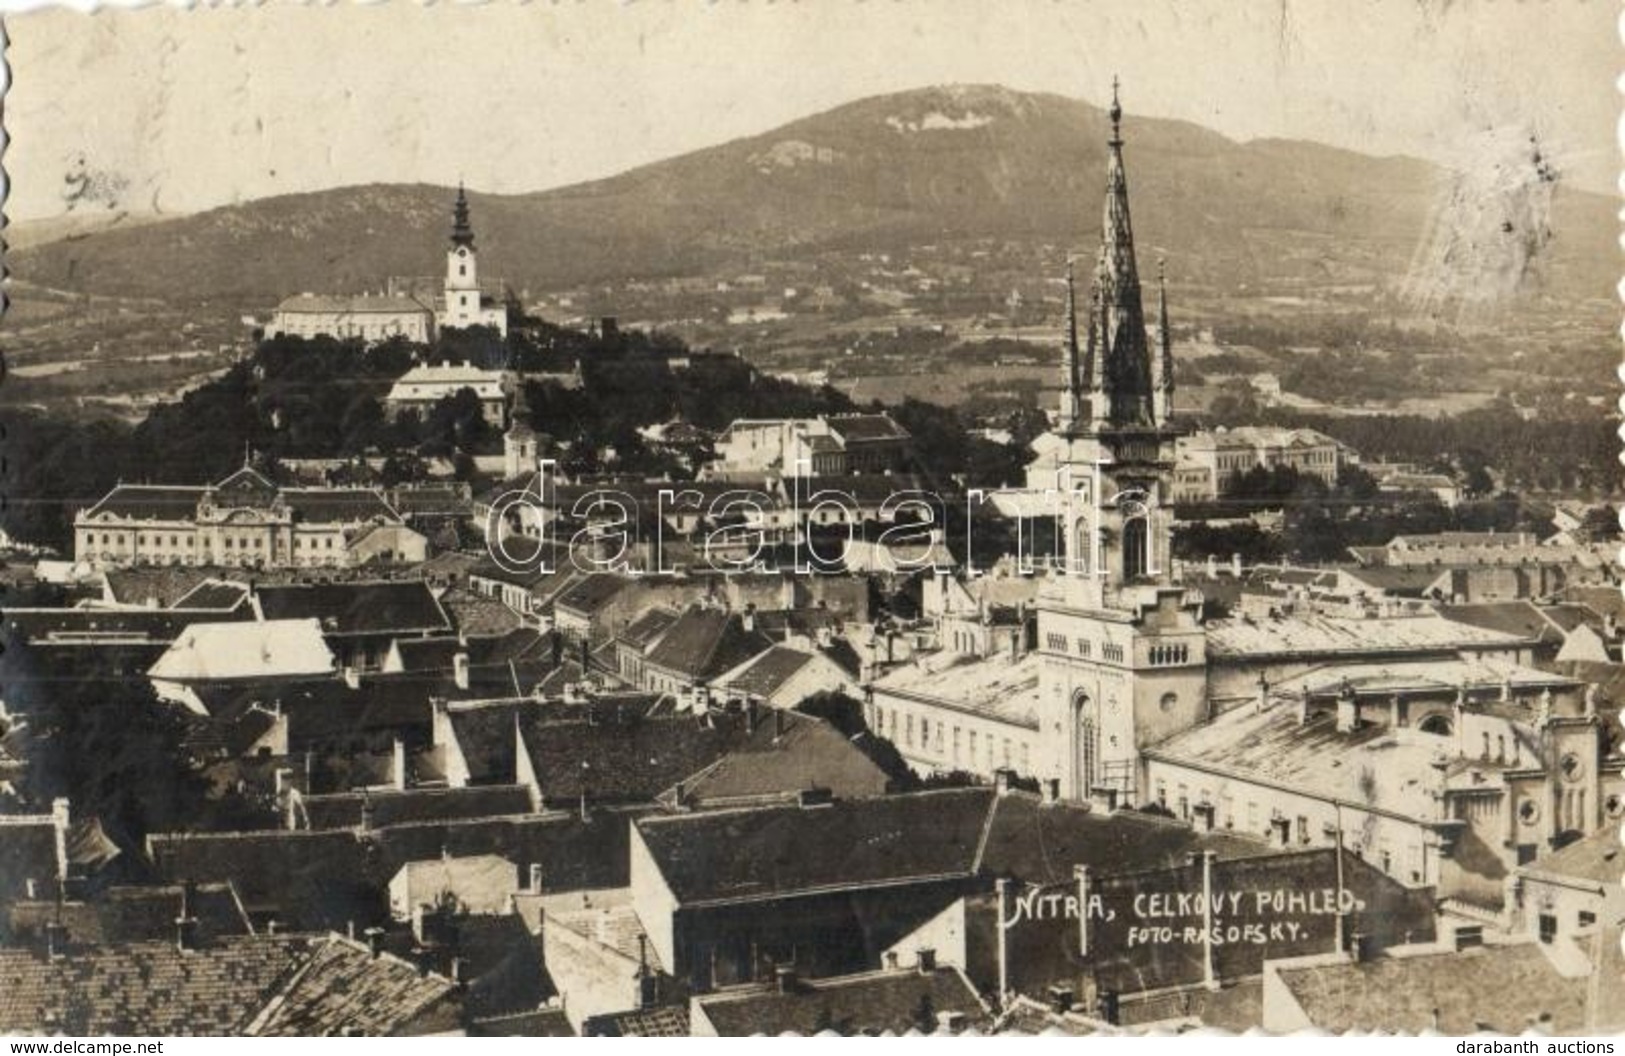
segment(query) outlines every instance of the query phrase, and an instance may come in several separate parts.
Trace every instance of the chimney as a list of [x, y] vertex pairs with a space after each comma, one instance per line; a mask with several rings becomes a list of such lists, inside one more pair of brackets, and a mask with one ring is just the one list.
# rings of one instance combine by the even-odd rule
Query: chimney
[[1376, 946], [1371, 935], [1356, 930], [1351, 936], [1350, 953], [1356, 963], [1366, 963], [1372, 960], [1375, 954]]
[[937, 967], [935, 948], [920, 948], [917, 952], [916, 966], [920, 975], [927, 975], [934, 973]]
[[343, 668], [342, 675], [343, 679], [347, 687], [352, 690], [358, 690], [360, 687], [360, 678], [358, 670], [353, 666], [347, 665]]
[[755, 615], [756, 607], [754, 603], [747, 603], [745, 606], [741, 616], [741, 624], [745, 633], [753, 633], [755, 629]]
[[796, 992], [798, 987], [797, 973], [793, 963], [775, 965], [775, 980], [777, 992], [781, 994], [792, 994]]
[[391, 777], [393, 786], [396, 790], [403, 791], [407, 788], [407, 756], [404, 741], [401, 737], [397, 736], [393, 739], [392, 746]]
[[1307, 725], [1310, 718], [1310, 700], [1306, 690], [1297, 697], [1295, 702], [1297, 722], [1299, 726]]
[[1338, 733], [1350, 733], [1359, 727], [1360, 723], [1357, 698], [1353, 692], [1347, 690], [1340, 694], [1337, 701], [1336, 728]]
[[175, 922], [177, 948], [182, 951], [196, 950], [197, 944], [198, 920], [193, 911], [193, 898], [196, 888], [190, 880], [182, 884], [180, 910]]
[[467, 650], [460, 648], [458, 652], [454, 654], [453, 661], [454, 680], [457, 688], [461, 690], [468, 690], [470, 680], [470, 659]]
[[1046, 778], [1041, 781], [1042, 802], [1047, 805], [1053, 805], [1059, 802], [1059, 778]]
[[45, 952], [48, 959], [58, 959], [66, 955], [67, 947], [67, 927], [58, 920], [48, 920], [44, 926]]
[[544, 869], [541, 863], [533, 863], [529, 865], [528, 891], [539, 894], [543, 890]]
[[364, 793], [360, 806], [359, 826], [361, 831], [366, 832], [371, 831], [373, 826], [374, 812], [373, 804], [370, 796]]
[[786, 729], [786, 722], [784, 710], [780, 708], [773, 708], [774, 720], [774, 738], [775, 742], [781, 739], [785, 735]]
[[997, 793], [1002, 796], [1012, 791], [1015, 772], [1007, 767], [1002, 767], [994, 771], [995, 785]]
[[1105, 814], [1109, 814], [1116, 810], [1117, 806], [1118, 791], [1115, 787], [1103, 785], [1097, 785], [1090, 788], [1089, 795], [1091, 810]]
[[939, 1010], [936, 1014], [937, 1025], [939, 1030], [955, 1033], [962, 1031], [965, 1027], [967, 1017], [963, 1011], [955, 1009], [953, 1010]]
[[380, 927], [374, 926], [366, 929], [363, 933], [371, 956], [376, 958], [382, 954], [385, 931]]
[[1071, 1010], [1075, 1002], [1075, 993], [1073, 989], [1062, 984], [1053, 984], [1047, 990], [1048, 1003], [1051, 1010], [1058, 1014], [1064, 1014]]
[[1240, 553], [1233, 553], [1231, 559], [1231, 571], [1233, 576], [1239, 579], [1243, 573], [1242, 559]]
[[798, 791], [798, 806], [804, 809], [831, 806], [834, 802], [833, 792], [828, 788], [816, 787]]
[[751, 697], [744, 702], [744, 713], [747, 734], [754, 734], [757, 726], [759, 707], [757, 698]]

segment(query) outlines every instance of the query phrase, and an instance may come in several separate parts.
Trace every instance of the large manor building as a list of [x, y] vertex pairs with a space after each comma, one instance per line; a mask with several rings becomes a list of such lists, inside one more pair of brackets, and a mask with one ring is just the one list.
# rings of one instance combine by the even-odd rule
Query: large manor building
[[90, 508], [79, 511], [74, 520], [75, 561], [96, 569], [143, 565], [175, 565], [263, 568], [342, 568], [374, 563], [419, 562], [427, 558], [427, 539], [404, 524], [400, 515], [376, 491], [360, 488], [281, 488], [247, 465], [220, 482], [209, 486], [120, 484]]
[[486, 326], [506, 337], [508, 325], [506, 305], [481, 286], [475, 242], [466, 193], [460, 185], [454, 207], [454, 220], [443, 283], [437, 298], [402, 292], [358, 296], [301, 294], [280, 302], [263, 332], [268, 339], [276, 336], [354, 338], [372, 344], [399, 337], [415, 343], [430, 343], [441, 330]]

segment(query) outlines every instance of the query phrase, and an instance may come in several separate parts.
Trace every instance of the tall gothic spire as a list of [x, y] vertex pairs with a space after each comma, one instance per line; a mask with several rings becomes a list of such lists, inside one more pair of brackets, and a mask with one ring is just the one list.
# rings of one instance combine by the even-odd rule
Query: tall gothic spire
[[1065, 327], [1063, 357], [1063, 385], [1060, 406], [1059, 421], [1063, 428], [1069, 427], [1080, 417], [1081, 403], [1081, 394], [1079, 370], [1079, 348], [1073, 259], [1069, 253], [1066, 260]]
[[1107, 161], [1107, 191], [1103, 211], [1101, 252], [1094, 285], [1100, 302], [1101, 383], [1102, 407], [1094, 416], [1112, 425], [1149, 426], [1155, 424], [1150, 350], [1147, 345], [1140, 281], [1137, 272], [1125, 169], [1122, 156], [1121, 109], [1115, 77], [1110, 112], [1112, 128]]
[[474, 241], [474, 233], [469, 220], [469, 208], [463, 184], [460, 180], [456, 200], [454, 206], [454, 224], [450, 241], [459, 246], [472, 246]]
[[1168, 319], [1166, 289], [1166, 261], [1164, 257], [1158, 256], [1158, 318], [1159, 362], [1156, 415], [1158, 422], [1167, 423], [1173, 414], [1174, 366], [1171, 345], [1171, 332]]

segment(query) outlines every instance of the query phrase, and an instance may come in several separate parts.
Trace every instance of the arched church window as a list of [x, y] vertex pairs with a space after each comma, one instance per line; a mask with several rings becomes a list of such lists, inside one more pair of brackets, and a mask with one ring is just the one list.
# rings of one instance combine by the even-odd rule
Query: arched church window
[[1088, 575], [1094, 569], [1092, 530], [1087, 520], [1079, 520], [1076, 525], [1074, 531], [1073, 560], [1073, 569], [1075, 573]]
[[1125, 522], [1123, 530], [1123, 573], [1125, 581], [1130, 581], [1146, 576], [1149, 566], [1149, 534], [1146, 521], [1143, 517], [1137, 517]]

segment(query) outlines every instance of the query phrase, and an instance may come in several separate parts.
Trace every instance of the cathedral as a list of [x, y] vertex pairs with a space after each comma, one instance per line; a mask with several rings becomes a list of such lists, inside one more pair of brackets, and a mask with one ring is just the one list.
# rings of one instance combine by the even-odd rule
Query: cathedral
[[417, 343], [430, 343], [444, 330], [480, 326], [492, 328], [505, 337], [508, 329], [507, 307], [482, 289], [478, 269], [478, 258], [466, 193], [460, 184], [453, 208], [453, 223], [444, 276], [438, 296], [394, 290], [387, 293], [355, 296], [302, 294], [286, 299], [278, 305], [264, 329], [265, 338], [284, 336], [307, 338], [325, 336], [341, 339], [359, 339], [369, 345], [399, 337]]
[[1101, 243], [1084, 318], [1080, 319], [1071, 263], [1067, 272], [1067, 310], [1060, 413], [1050, 444], [1054, 452], [1054, 488], [1064, 543], [1064, 572], [1048, 581], [1039, 595], [1037, 648], [1040, 656], [1039, 742], [1050, 755], [1043, 769], [1059, 777], [1062, 794], [1083, 799], [1102, 787], [1133, 798], [1139, 749], [1205, 718], [1205, 635], [1199, 620], [1202, 597], [1175, 584], [1170, 577], [1173, 472], [1180, 429], [1172, 419], [1174, 379], [1165, 285], [1159, 268], [1156, 338], [1149, 341], [1131, 220], [1119, 105], [1114, 84]]

